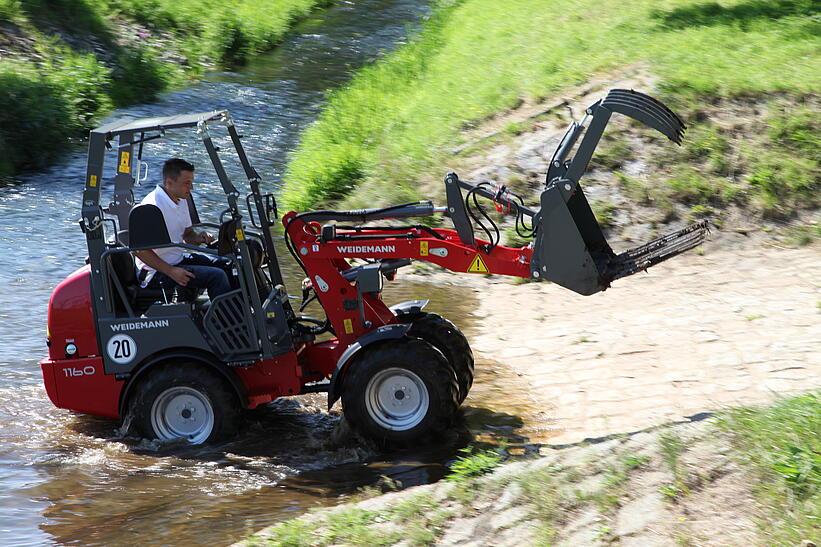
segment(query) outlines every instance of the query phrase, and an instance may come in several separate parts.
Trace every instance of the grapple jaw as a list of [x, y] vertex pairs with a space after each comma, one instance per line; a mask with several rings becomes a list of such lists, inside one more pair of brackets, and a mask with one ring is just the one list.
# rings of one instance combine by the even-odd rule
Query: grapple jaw
[[[608, 244], [586, 198], [579, 181], [586, 169], [612, 113], [617, 112], [630, 117], [660, 132], [679, 145], [685, 130], [685, 124], [662, 103], [646, 95], [630, 90], [613, 89], [604, 98], [587, 109], [587, 118], [580, 124], [573, 122], [562, 140], [550, 164], [545, 189], [541, 195], [541, 209], [535, 218], [536, 234], [531, 265], [531, 276], [535, 279], [547, 279], [583, 295], [589, 295], [606, 289], [613, 280], [641, 271], [699, 245], [706, 237], [709, 229], [705, 221], [659, 238], [635, 249], [616, 254]], [[584, 135], [572, 160], [565, 160], [583, 131]]]

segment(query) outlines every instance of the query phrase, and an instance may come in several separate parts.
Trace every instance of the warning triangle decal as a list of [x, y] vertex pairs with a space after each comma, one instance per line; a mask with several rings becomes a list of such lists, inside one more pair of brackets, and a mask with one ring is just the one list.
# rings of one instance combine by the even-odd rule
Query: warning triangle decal
[[489, 273], [489, 270], [479, 254], [477, 254], [469, 267], [467, 271], [470, 273]]

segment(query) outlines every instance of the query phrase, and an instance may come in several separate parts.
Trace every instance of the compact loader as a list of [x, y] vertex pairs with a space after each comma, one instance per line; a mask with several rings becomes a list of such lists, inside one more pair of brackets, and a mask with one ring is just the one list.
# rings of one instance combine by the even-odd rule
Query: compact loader
[[[698, 245], [705, 237], [708, 225], [700, 223], [618, 254], [611, 249], [596, 221], [579, 182], [612, 113], [620, 113], [644, 123], [679, 145], [686, 126], [660, 102], [635, 91], [615, 89], [587, 109], [585, 120], [571, 124], [551, 160], [537, 210], [502, 186], [464, 182], [453, 172], [445, 177], [447, 205], [439, 208], [426, 201], [366, 210], [290, 212], [282, 217], [287, 248], [305, 273], [301, 306], [293, 306], [283, 280], [271, 230], [277, 213], [274, 196], [261, 192], [262, 180], [248, 159], [235, 124], [226, 111], [112, 122], [91, 131], [80, 224], [88, 246], [88, 262], [55, 287], [48, 307], [48, 358], [40, 362], [47, 393], [57, 407], [114, 419], [130, 416], [142, 435], [163, 440], [184, 439], [196, 445], [224, 438], [237, 430], [242, 409], [252, 409], [284, 396], [326, 391], [329, 409], [341, 398], [345, 417], [358, 435], [395, 448], [423, 442], [447, 429], [473, 383], [474, 361], [467, 339], [451, 321], [425, 310], [425, 299], [386, 305], [381, 296], [384, 281], [395, 279], [397, 270], [416, 261], [432, 262], [454, 272], [508, 275], [553, 282], [585, 296], [607, 289], [613, 281], [640, 271]], [[211, 228], [219, 234], [217, 242], [206, 248], [171, 242], [161, 211], [152, 204], [134, 205], [134, 179], [143, 179], [143, 144], [180, 129], [197, 129], [224, 192], [227, 205], [217, 221], [201, 222], [193, 201], [188, 202], [193, 226]], [[181, 286], [171, 291], [140, 286], [132, 252], [173, 246], [228, 259], [237, 274], [238, 288], [210, 300]], [[249, 183], [243, 215], [241, 194], [228, 175], [210, 133], [215, 127], [225, 128]], [[518, 248], [501, 245], [499, 228], [482, 206], [480, 199], [514, 215], [519, 232], [533, 238], [529, 245]], [[100, 203], [107, 149], [115, 156], [112, 199], [104, 209]], [[448, 216], [454, 228], [437, 228], [412, 220], [433, 215]], [[302, 314], [306, 305], [317, 299], [327, 317], [318, 320]]]

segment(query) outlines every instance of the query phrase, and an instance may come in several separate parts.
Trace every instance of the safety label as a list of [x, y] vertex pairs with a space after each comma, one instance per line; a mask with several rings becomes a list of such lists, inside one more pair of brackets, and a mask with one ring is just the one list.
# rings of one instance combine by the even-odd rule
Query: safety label
[[352, 320], [349, 318], [343, 320], [343, 322], [344, 330], [346, 334], [352, 334], [353, 332], [353, 327]]
[[473, 273], [489, 273], [489, 270], [485, 263], [479, 254], [477, 254], [466, 272]]
[[428, 256], [429, 250], [429, 242], [427, 241], [420, 241], [420, 256]]
[[130, 160], [130, 152], [123, 151], [120, 155], [120, 159], [118, 171], [121, 173], [131, 173]]

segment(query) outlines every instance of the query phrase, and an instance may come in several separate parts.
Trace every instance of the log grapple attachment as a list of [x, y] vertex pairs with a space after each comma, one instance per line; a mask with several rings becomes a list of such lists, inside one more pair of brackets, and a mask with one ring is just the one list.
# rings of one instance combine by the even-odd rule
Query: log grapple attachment
[[[547, 279], [583, 295], [590, 295], [608, 288], [613, 280], [641, 271], [699, 245], [709, 232], [707, 222], [697, 223], [617, 255], [608, 244], [586, 198], [579, 181], [586, 169], [612, 113], [621, 113], [659, 131], [674, 143], [679, 144], [686, 128], [683, 122], [662, 103], [648, 96], [631, 90], [612, 89], [605, 98], [596, 102], [586, 110], [586, 118], [579, 123], [573, 122], [560, 143], [549, 166], [544, 190], [540, 197], [541, 208], [534, 218], [534, 231], [535, 239], [530, 267], [532, 278]], [[583, 137], [573, 158], [566, 159], [583, 132]]]

